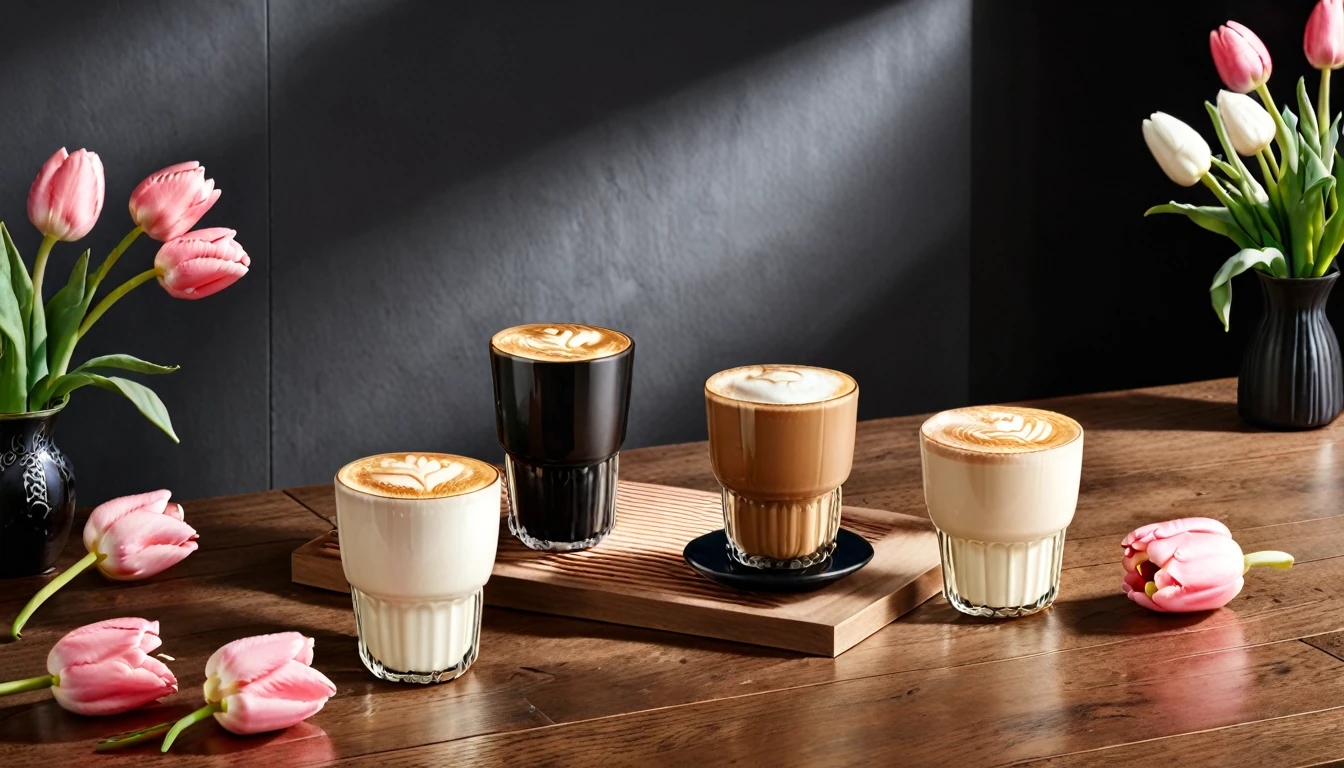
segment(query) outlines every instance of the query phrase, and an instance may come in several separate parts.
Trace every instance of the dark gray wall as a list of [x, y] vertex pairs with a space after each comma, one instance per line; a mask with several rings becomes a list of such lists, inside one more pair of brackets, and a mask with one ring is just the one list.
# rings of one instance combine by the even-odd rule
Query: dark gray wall
[[[495, 330], [518, 322], [568, 320], [609, 325], [632, 334], [639, 346], [628, 446], [704, 438], [701, 382], [716, 369], [749, 362], [792, 361], [840, 367], [860, 379], [864, 418], [960, 404], [967, 393], [971, 6], [969, 0], [814, 2], [456, 2], [272, 0], [161, 2], [61, 2], [9, 14], [2, 59], [10, 76], [0, 82], [5, 151], [0, 157], [0, 206], [31, 252], [38, 240], [23, 221], [23, 197], [41, 161], [60, 144], [99, 151], [108, 169], [108, 205], [89, 245], [102, 254], [129, 228], [125, 197], [143, 175], [172, 161], [200, 159], [225, 192], [202, 225], [234, 227], [255, 261], [251, 274], [234, 288], [199, 302], [173, 302], [152, 286], [120, 307], [81, 348], [81, 356], [115, 350], [183, 365], [183, 372], [153, 380], [173, 414], [184, 444], [174, 446], [105, 392], [80, 392], [57, 434], [77, 465], [82, 503], [164, 484], [186, 497], [326, 481], [341, 462], [382, 449], [450, 450], [496, 460], [486, 343]], [[54, 262], [66, 271], [78, 249], [66, 246]], [[152, 259], [153, 247], [141, 242], [127, 261]]]

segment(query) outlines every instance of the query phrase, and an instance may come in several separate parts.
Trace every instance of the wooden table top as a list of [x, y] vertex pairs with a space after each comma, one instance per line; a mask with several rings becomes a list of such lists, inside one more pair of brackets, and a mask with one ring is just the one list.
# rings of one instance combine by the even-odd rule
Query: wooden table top
[[[449, 684], [421, 687], [377, 681], [360, 666], [349, 598], [291, 584], [288, 558], [295, 547], [330, 528], [334, 509], [329, 485], [188, 503], [187, 518], [201, 534], [201, 550], [149, 581], [119, 584], [84, 573], [36, 613], [21, 642], [0, 646], [0, 680], [43, 675], [47, 650], [66, 630], [105, 618], [133, 615], [162, 621], [163, 646], [183, 689], [158, 708], [105, 719], [66, 714], [44, 690], [0, 699], [0, 766], [211, 764], [288, 766], [336, 761], [342, 765], [642, 764], [647, 765], [982, 765], [1024, 762], [1078, 766], [1153, 760], [1172, 765], [1307, 765], [1344, 757], [1344, 446], [1337, 450], [1344, 425], [1299, 434], [1250, 431], [1236, 418], [1234, 380], [1219, 381], [1040, 401], [1079, 420], [1088, 432], [1080, 501], [1066, 544], [1061, 592], [1054, 608], [1029, 618], [1001, 621], [965, 618], [936, 597], [838, 658], [830, 659], [642, 629], [498, 609], [486, 609], [480, 659], [466, 676]], [[200, 705], [204, 663], [215, 648], [239, 636], [294, 629], [317, 638], [314, 664], [336, 683], [340, 692], [311, 720], [278, 734], [234, 738], [209, 721], [187, 731], [167, 759], [145, 749], [93, 756], [96, 738], [181, 716]], [[1158, 615], [1141, 609], [1121, 595], [1120, 538], [1143, 522], [1203, 515], [1226, 521], [1244, 548], [1289, 550], [1299, 563], [1290, 571], [1257, 570], [1227, 608], [1198, 615]], [[923, 515], [916, 416], [860, 423], [854, 472], [845, 487], [846, 503]], [[631, 450], [622, 456], [622, 478], [714, 490], [705, 444]], [[44, 580], [5, 581], [0, 611], [7, 622]], [[83, 554], [76, 533], [61, 566]]]

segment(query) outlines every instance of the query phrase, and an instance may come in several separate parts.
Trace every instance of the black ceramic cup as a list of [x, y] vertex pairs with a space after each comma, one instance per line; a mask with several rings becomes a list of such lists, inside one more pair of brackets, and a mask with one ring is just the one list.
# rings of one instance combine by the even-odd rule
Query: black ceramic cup
[[510, 505], [508, 522], [511, 532], [529, 548], [546, 551], [570, 551], [590, 548], [600, 542], [614, 527], [619, 451], [626, 435], [635, 342], [619, 332], [592, 326], [540, 323], [507, 329], [493, 336], [490, 349], [498, 439], [505, 452], [505, 474]]

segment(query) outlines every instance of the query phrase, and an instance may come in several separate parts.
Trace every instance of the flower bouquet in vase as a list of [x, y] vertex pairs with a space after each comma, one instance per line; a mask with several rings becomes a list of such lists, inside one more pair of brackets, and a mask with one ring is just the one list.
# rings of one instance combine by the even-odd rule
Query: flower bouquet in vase
[[1171, 180], [1183, 186], [1205, 185], [1220, 205], [1200, 206], [1173, 202], [1151, 208], [1146, 213], [1179, 213], [1203, 228], [1225, 236], [1240, 249], [1215, 273], [1210, 289], [1213, 308], [1226, 330], [1230, 320], [1233, 277], [1254, 270], [1265, 297], [1264, 311], [1243, 358], [1238, 387], [1238, 411], [1247, 422], [1275, 429], [1308, 429], [1328, 425], [1344, 408], [1344, 384], [1338, 340], [1325, 315], [1326, 301], [1339, 273], [1332, 263], [1344, 243], [1344, 214], [1340, 210], [1339, 183], [1344, 167], [1337, 149], [1341, 117], [1330, 113], [1330, 73], [1344, 65], [1344, 0], [1320, 0], [1309, 18], [1304, 37], [1305, 57], [1321, 73], [1315, 104], [1303, 78], [1298, 80], [1295, 97], [1297, 114], [1288, 106], [1277, 107], [1268, 88], [1273, 62], [1263, 42], [1249, 29], [1233, 20], [1209, 34], [1213, 61], [1225, 86], [1214, 104], [1204, 103], [1223, 155], [1214, 155], [1199, 133], [1182, 121], [1159, 111], [1143, 122], [1143, 135], [1155, 159]]
[[[124, 354], [103, 355], [74, 363], [76, 345], [116, 302], [142, 284], [156, 280], [172, 297], [201, 299], [227, 287], [247, 272], [250, 260], [229, 229], [189, 231], [221, 195], [198, 162], [182, 163], [154, 173], [135, 188], [128, 205], [134, 227], [92, 272], [88, 249], [76, 258], [64, 285], [47, 297], [49, 263], [56, 243], [82, 240], [94, 226], [103, 207], [105, 187], [102, 162], [96, 154], [81, 149], [71, 155], [63, 147], [45, 162], [30, 189], [27, 216], [42, 236], [30, 271], [6, 226], [0, 222], [0, 401], [0, 577], [26, 576], [49, 570], [66, 544], [75, 506], [73, 469], [51, 438], [56, 418], [74, 391], [91, 386], [123, 396], [173, 440], [177, 440], [165, 405], [150, 388], [115, 373], [166, 374], [177, 369]], [[100, 289], [126, 251], [143, 234], [162, 243], [151, 265], [100, 296]]]

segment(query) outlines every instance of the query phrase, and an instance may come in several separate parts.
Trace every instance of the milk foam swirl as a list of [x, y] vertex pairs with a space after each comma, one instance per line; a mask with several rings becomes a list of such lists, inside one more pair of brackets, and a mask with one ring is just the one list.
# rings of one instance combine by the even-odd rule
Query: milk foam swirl
[[921, 430], [926, 439], [951, 448], [976, 453], [1019, 453], [1044, 450], [1070, 443], [1082, 434], [1081, 426], [1071, 418], [1047, 410], [1007, 406], [961, 408], [940, 413], [926, 421]]
[[431, 499], [467, 494], [487, 487], [498, 477], [498, 472], [493, 466], [474, 459], [446, 454], [384, 454], [358, 460], [343, 467], [338, 474], [339, 482], [353, 489], [374, 495], [396, 498]]
[[857, 388], [857, 384], [848, 375], [828, 369], [805, 366], [764, 365], [741, 367], [718, 372], [705, 383], [708, 390], [724, 398], [764, 404], [793, 405], [818, 403], [845, 395]]
[[625, 350], [631, 343], [629, 337], [619, 332], [599, 327], [575, 324], [531, 324], [512, 327], [499, 332], [492, 338], [491, 344], [496, 350], [513, 356], [545, 361], [580, 361], [612, 356]]

